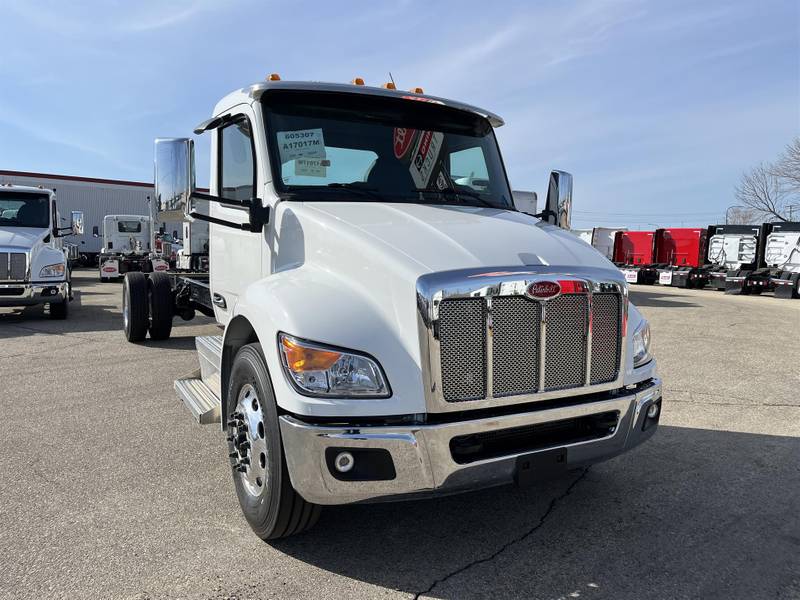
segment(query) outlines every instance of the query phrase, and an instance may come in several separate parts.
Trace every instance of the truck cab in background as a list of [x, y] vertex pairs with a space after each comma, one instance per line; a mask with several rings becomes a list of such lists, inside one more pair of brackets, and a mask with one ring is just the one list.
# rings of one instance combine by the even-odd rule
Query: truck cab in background
[[762, 227], [757, 225], [721, 224], [709, 226], [707, 232], [706, 268], [710, 285], [718, 290], [725, 290], [728, 275], [736, 276], [737, 271], [745, 270], [752, 271], [756, 265]]
[[72, 213], [70, 227], [62, 227], [54, 191], [41, 188], [6, 184], [0, 186], [0, 307], [21, 307], [42, 304], [48, 304], [51, 318], [62, 319], [67, 318], [69, 303], [72, 299], [71, 276], [68, 257], [64, 247], [64, 235], [83, 233], [83, 215], [79, 210]]
[[543, 213], [533, 216], [531, 196], [511, 194], [494, 132], [504, 121], [489, 111], [424, 93], [366, 86], [282, 81], [275, 76], [227, 95], [194, 133], [211, 135], [211, 194], [200, 193], [195, 186], [193, 142], [187, 138], [156, 141], [156, 197], [163, 221], [180, 217], [210, 223], [210, 277], [127, 274], [123, 291], [123, 326], [130, 342], [168, 336], [172, 316], [190, 317], [195, 310], [215, 316], [223, 334], [197, 338], [199, 370], [174, 382], [177, 395], [200, 424], [217, 423], [224, 433], [234, 487], [244, 516], [258, 537], [274, 540], [312, 527], [323, 505], [445, 494], [516, 482], [521, 485], [618, 455], [647, 440], [657, 428], [662, 398], [646, 320], [629, 301], [627, 284], [613, 264], [569, 233], [572, 196], [572, 176], [556, 170], [551, 175]]
[[800, 222], [775, 222], [770, 225], [770, 230], [764, 246], [764, 262], [769, 270], [771, 286], [776, 297], [788, 299], [800, 298]]
[[661, 228], [656, 230], [654, 239], [655, 251], [655, 267], [658, 273], [658, 284], [684, 288], [702, 288], [706, 286], [709, 280], [709, 274], [705, 268], [707, 232], [705, 228]]
[[208, 271], [209, 259], [209, 223], [204, 221], [197, 220], [191, 221], [183, 221], [183, 244], [181, 249], [177, 253], [177, 269], [181, 271], [203, 272]]
[[117, 279], [128, 272], [142, 272], [165, 271], [169, 268], [168, 261], [154, 251], [153, 219], [149, 216], [135, 215], [106, 215], [103, 220], [103, 244], [99, 259], [99, 277], [102, 282]]
[[613, 253], [613, 261], [623, 274], [626, 282], [650, 285], [654, 284], [658, 278], [658, 273], [654, 263], [655, 246], [654, 242], [655, 232], [651, 231], [626, 231], [620, 230], [615, 233]]

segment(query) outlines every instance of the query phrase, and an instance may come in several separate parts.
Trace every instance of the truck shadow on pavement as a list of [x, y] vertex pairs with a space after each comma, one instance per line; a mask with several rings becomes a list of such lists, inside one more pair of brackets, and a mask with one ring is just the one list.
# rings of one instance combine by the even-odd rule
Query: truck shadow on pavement
[[411, 594], [453, 599], [498, 597], [561, 598], [723, 597], [728, 598], [785, 597], [797, 591], [800, 568], [800, 514], [796, 502], [800, 491], [800, 438], [663, 426], [650, 442], [627, 454], [581, 472], [528, 489], [506, 487], [432, 500], [326, 508], [317, 527], [303, 536], [273, 542], [273, 546], [295, 558], [340, 575]]
[[[635, 289], [631, 289], [629, 294], [630, 300], [636, 307], [654, 307], [677, 308], [699, 308], [701, 305], [694, 302], [682, 299], [688, 297], [681, 294], [667, 293], [663, 293], [642, 289], [642, 285]], [[714, 293], [712, 290], [708, 293]]]

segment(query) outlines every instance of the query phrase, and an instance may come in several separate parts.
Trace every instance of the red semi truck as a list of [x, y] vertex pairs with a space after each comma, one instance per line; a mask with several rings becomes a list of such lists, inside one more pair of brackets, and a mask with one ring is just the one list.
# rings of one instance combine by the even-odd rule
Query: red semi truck
[[668, 285], [685, 288], [703, 288], [709, 283], [709, 272], [704, 267], [706, 255], [707, 230], [703, 228], [663, 228], [656, 230], [654, 238], [655, 254], [655, 264], [658, 274], [658, 282], [662, 285]]
[[613, 261], [623, 273], [627, 282], [652, 285], [657, 279], [658, 275], [654, 263], [654, 231], [618, 231], [615, 236], [613, 254]]

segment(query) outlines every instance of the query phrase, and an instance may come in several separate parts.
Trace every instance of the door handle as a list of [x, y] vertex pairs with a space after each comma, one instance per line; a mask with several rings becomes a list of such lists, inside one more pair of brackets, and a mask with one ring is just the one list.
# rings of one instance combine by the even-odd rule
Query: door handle
[[212, 303], [217, 306], [223, 309], [227, 309], [226, 302], [224, 296], [218, 293], [212, 293]]

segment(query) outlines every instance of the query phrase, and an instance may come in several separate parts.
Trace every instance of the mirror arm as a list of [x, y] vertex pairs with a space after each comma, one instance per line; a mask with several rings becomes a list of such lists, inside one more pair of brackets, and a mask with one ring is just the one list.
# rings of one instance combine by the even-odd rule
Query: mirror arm
[[557, 219], [558, 216], [557, 213], [551, 210], [547, 209], [544, 210], [532, 216], [546, 221], [549, 216], [552, 216]]
[[230, 199], [203, 193], [194, 192], [191, 197], [196, 199], [238, 206], [248, 209], [249, 219], [249, 223], [236, 223], [208, 216], [201, 213], [192, 212], [188, 215], [195, 219], [241, 230], [259, 233], [263, 231], [263, 226], [269, 222], [270, 211], [270, 207], [264, 207], [260, 198], [253, 198], [245, 200]]

